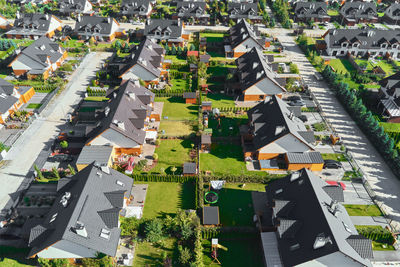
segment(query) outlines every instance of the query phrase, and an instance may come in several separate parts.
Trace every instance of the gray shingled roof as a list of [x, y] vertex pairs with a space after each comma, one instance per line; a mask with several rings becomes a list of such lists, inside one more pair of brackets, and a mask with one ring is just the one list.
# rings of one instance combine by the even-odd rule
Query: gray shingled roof
[[[65, 185], [57, 192], [57, 197], [49, 212], [44, 218], [42, 223], [38, 226], [32, 228], [29, 245], [31, 249], [28, 256], [30, 257], [51, 246], [61, 240], [66, 240], [105, 254], [111, 256], [115, 256], [119, 240], [121, 230], [117, 227], [119, 215], [118, 211], [122, 207], [115, 207], [107, 198], [105, 193], [110, 192], [116, 192], [125, 191], [125, 198], [130, 196], [133, 180], [117, 171], [109, 168], [109, 174], [102, 171], [92, 164], [87, 167], [69, 179], [72, 181]], [[84, 225], [88, 238], [79, 235], [73, 230], [78, 221]], [[66, 192], [70, 192], [71, 196], [66, 207], [61, 204], [60, 201]], [[103, 228], [110, 230], [110, 236], [108, 240], [99, 236]], [[54, 221], [50, 222], [51, 218], [56, 214]]]
[[98, 34], [105, 35], [109, 35], [113, 34], [113, 30], [112, 25], [117, 22], [111, 17], [88, 16], [81, 16], [78, 20], [75, 25], [75, 31], [76, 33], [85, 35], [90, 34], [95, 34], [95, 31], [98, 30]]
[[342, 6], [340, 9], [339, 13], [344, 17], [349, 20], [366, 19], [372, 19], [377, 17], [377, 8], [375, 3], [373, 2], [352, 2], [346, 1]]
[[84, 146], [77, 160], [76, 164], [89, 164], [93, 162], [101, 166], [107, 166], [107, 165], [109, 161], [113, 150], [113, 146], [111, 146], [90, 145], [92, 146]]
[[261, 37], [258, 37], [259, 33], [258, 30], [257, 30], [244, 19], [241, 19], [238, 23], [230, 28], [229, 32], [230, 44], [233, 49], [244, 41], [249, 38], [251, 38], [258, 44], [260, 49], [263, 49], [263, 41]]
[[203, 134], [202, 136], [201, 134], [201, 144], [211, 144], [211, 137], [212, 136]]
[[253, 3], [247, 2], [228, 2], [227, 10], [227, 14], [228, 12], [230, 18], [238, 19], [243, 18], [255, 19], [262, 18], [261, 16], [258, 16], [258, 7], [257, 2], [251, 2]]
[[[293, 174], [272, 182], [266, 187], [267, 206], [270, 210], [276, 203], [276, 201], [289, 201], [294, 204], [289, 213], [279, 214], [273, 219], [282, 234], [278, 236], [278, 244], [279, 252], [284, 266], [294, 266], [309, 262], [339, 252], [346, 259], [351, 259], [352, 262], [357, 263], [361, 266], [372, 266], [368, 258], [371, 254], [372, 248], [371, 241], [369, 240], [355, 238], [354, 235], [358, 235], [357, 231], [345, 209], [341, 204], [336, 204], [332, 199], [325, 191], [326, 182], [307, 169], [300, 170], [299, 176]], [[313, 248], [317, 238], [321, 238], [323, 246], [316, 249]]]
[[84, 10], [85, 6], [87, 2], [91, 4], [88, 0], [63, 0], [59, 1], [59, 8], [61, 13], [82, 13]]
[[182, 1], [177, 1], [177, 5], [176, 10], [177, 11], [176, 15], [181, 18], [188, 18], [192, 17], [199, 18], [208, 18], [210, 15], [206, 13], [207, 5], [208, 4], [204, 1], [184, 1], [180, 0]]
[[128, 15], [143, 15], [143, 16], [147, 14], [151, 8], [151, 4], [152, 0], [123, 0], [121, 4], [121, 14]]
[[328, 14], [327, 13], [327, 3], [325, 2], [296, 2], [295, 5], [294, 9], [295, 15], [299, 18], [329, 18]]
[[183, 174], [196, 174], [197, 172], [197, 168], [196, 163], [192, 162], [185, 162], [183, 165]]
[[384, 12], [385, 13], [384, 16], [386, 16], [394, 20], [400, 20], [400, 3], [396, 3], [391, 3], [390, 6], [388, 6]]
[[44, 36], [49, 32], [51, 24], [57, 18], [52, 15], [46, 14], [32, 13], [34, 14], [21, 14], [20, 17], [15, 19], [13, 28], [5, 34], [20, 35], [29, 35], [29, 34], [33, 35]]
[[253, 142], [255, 149], [257, 150], [263, 147], [288, 134], [292, 134], [311, 149], [315, 146], [309, 142], [299, 133], [307, 130], [306, 129], [303, 122], [296, 117], [288, 110], [287, 105], [278, 96], [273, 96], [268, 100], [266, 100], [258, 104], [247, 112], [254, 137]]
[[323, 190], [334, 200], [338, 202], [344, 202], [344, 195], [342, 187], [339, 185], [327, 185], [323, 187]]
[[400, 44], [400, 30], [393, 30], [371, 29], [330, 29], [325, 35], [325, 42], [329, 48], [341, 48], [343, 43], [347, 42], [349, 45], [353, 45], [355, 42], [359, 44], [358, 49], [380, 49], [382, 43], [387, 43], [389, 47], [394, 44]]
[[219, 223], [219, 211], [218, 206], [207, 206], [203, 207], [203, 224], [206, 225], [218, 225]]
[[183, 23], [177, 20], [159, 19], [147, 19], [144, 31], [144, 35], [147, 36], [154, 37], [156, 32], [160, 32], [161, 36], [165, 36], [164, 34], [167, 30], [169, 33], [168, 37], [165, 37], [165, 39], [176, 39], [181, 38], [183, 30]]
[[183, 98], [186, 99], [192, 99], [197, 97], [197, 96], [196, 92], [184, 92], [183, 94]]
[[242, 91], [246, 90], [250, 87], [264, 79], [270, 80], [275, 86], [264, 87], [260, 88], [267, 95], [273, 95], [283, 93], [287, 90], [279, 84], [277, 80], [277, 75], [266, 62], [265, 58], [261, 51], [257, 48], [252, 48], [250, 51], [241, 56], [236, 60], [237, 70], [239, 74], [239, 79]]
[[310, 152], [302, 153], [287, 153], [286, 156], [287, 154], [288, 163], [301, 164], [313, 164], [324, 163], [324, 161], [320, 153], [321, 152], [311, 151]]
[[[142, 102], [141, 97], [142, 94], [144, 99], [147, 96], [154, 97], [153, 93], [146, 89], [144, 89], [130, 81], [127, 81], [118, 88], [114, 98], [114, 92], [111, 96], [111, 102], [107, 104], [106, 108], [109, 112], [105, 117], [105, 110], [100, 126], [92, 130], [88, 135], [89, 139], [88, 144], [99, 135], [107, 130], [111, 129], [113, 133], [113, 142], [120, 147], [129, 147], [129, 145], [140, 144], [144, 144], [146, 134], [144, 128], [146, 116], [150, 116], [152, 108], [148, 105]], [[123, 123], [123, 128], [119, 127], [117, 123]]]

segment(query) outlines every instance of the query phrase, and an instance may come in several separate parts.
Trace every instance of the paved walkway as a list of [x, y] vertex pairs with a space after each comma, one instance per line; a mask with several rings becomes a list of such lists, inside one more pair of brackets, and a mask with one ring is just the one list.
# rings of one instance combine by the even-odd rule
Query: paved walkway
[[384, 217], [380, 216], [350, 216], [351, 219], [354, 225], [364, 225], [377, 226], [381, 226], [385, 228], [388, 224], [387, 220]]
[[6, 159], [10, 161], [4, 168], [0, 169], [0, 179], [1, 183], [0, 192], [0, 215], [3, 215], [6, 210], [13, 204], [10, 200], [10, 194], [14, 193], [17, 189], [29, 185], [30, 180], [26, 178], [30, 171], [32, 165], [42, 150], [50, 146], [52, 140], [64, 126], [67, 113], [72, 111], [74, 107], [81, 99], [91, 78], [95, 76], [95, 73], [105, 58], [109, 57], [112, 53], [92, 53], [87, 56], [73, 75], [65, 89], [42, 113], [40, 118], [34, 121], [31, 126], [27, 129], [15, 143], [8, 153]]
[[295, 44], [294, 37], [289, 35], [287, 31], [280, 29], [280, 32], [275, 35], [282, 43], [285, 47], [287, 53], [291, 53], [292, 62], [298, 65], [300, 72], [306, 84], [308, 84], [321, 105], [326, 118], [332, 125], [341, 138], [343, 142], [353, 155], [355, 160], [366, 175], [366, 178], [377, 196], [377, 200], [381, 209], [385, 211], [396, 226], [400, 231], [400, 202], [399, 198], [400, 190], [400, 182], [387, 165], [385, 161], [358, 127], [333, 94], [324, 81], [316, 81], [313, 75], [316, 71], [304, 55], [300, 48]]

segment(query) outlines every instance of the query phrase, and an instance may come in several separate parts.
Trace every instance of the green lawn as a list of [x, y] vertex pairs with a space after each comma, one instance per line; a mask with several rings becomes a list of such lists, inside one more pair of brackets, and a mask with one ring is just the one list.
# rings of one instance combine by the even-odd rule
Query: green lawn
[[29, 249], [24, 249], [9, 247], [0, 246], [0, 267], [12, 267], [33, 266], [38, 266], [37, 260], [35, 259], [26, 259]]
[[351, 72], [355, 70], [354, 68], [349, 61], [350, 60], [344, 59], [331, 59], [329, 65], [331, 66], [336, 70], [340, 72], [338, 73], [343, 73], [343, 74]]
[[[178, 169], [174, 174], [181, 174], [184, 161], [185, 162], [190, 161], [189, 153], [191, 149], [192, 142], [190, 140], [172, 139], [161, 140], [161, 144], [156, 148], [155, 153], [157, 153], [159, 157], [158, 161], [155, 167], [148, 172], [153, 173], [160, 173], [162, 167], [167, 174], [172, 174], [171, 168], [174, 166]], [[141, 171], [135, 171], [140, 172]]]
[[184, 79], [171, 79], [172, 86], [171, 87], [171, 91], [191, 91], [189, 87], [189, 85], [188, 80]]
[[207, 42], [223, 42], [224, 40], [224, 35], [226, 34], [222, 33], [200, 33], [200, 39], [201, 37], [205, 37], [207, 38]]
[[379, 60], [378, 59], [377, 64], [373, 64], [371, 61], [362, 59], [357, 59], [355, 60], [358, 65], [367, 63], [367, 66], [366, 71], [368, 72], [372, 72], [372, 71], [375, 66], [379, 66], [385, 71], [387, 75], [390, 75], [394, 73], [394, 71], [393, 66], [386, 61], [384, 60]]
[[327, 14], [330, 16], [338, 16], [339, 15], [339, 11], [334, 9], [328, 9]]
[[178, 64], [185, 64], [187, 63], [186, 59], [179, 57], [175, 55], [166, 55], [165, 58], [166, 60], [170, 60], [173, 62], [171, 63]]
[[372, 249], [378, 251], [391, 251], [395, 250], [394, 246], [389, 244], [375, 241], [372, 241]]
[[244, 161], [244, 157], [243, 152], [241, 146], [231, 144], [227, 145], [219, 144], [213, 144], [210, 153], [200, 153], [200, 171], [211, 171], [212, 174], [219, 175], [229, 174], [234, 175], [257, 175], [264, 176], [267, 174], [265, 172], [257, 171], [248, 171], [246, 168], [246, 164]]
[[335, 160], [343, 162], [347, 161], [346, 156], [345, 158], [344, 154], [340, 153], [322, 153], [321, 155], [324, 160]]
[[174, 252], [175, 248], [176, 240], [175, 238], [167, 238], [162, 242], [162, 246], [157, 244], [148, 242], [141, 242], [136, 245], [134, 260], [132, 266], [162, 266], [163, 259], [162, 258], [162, 251], [166, 251], [169, 258], [173, 257]]
[[362, 176], [358, 173], [354, 171], [345, 171], [345, 172], [342, 178], [343, 181], [351, 181], [352, 179], [361, 177]]
[[235, 107], [235, 103], [233, 98], [224, 94], [216, 93], [209, 93], [205, 96], [202, 97], [203, 101], [211, 101], [212, 103], [212, 108], [231, 107]]
[[[160, 127], [159, 129], [161, 133], [159, 134], [162, 136], [179, 136], [188, 135], [192, 133], [193, 133], [195, 127], [196, 127], [193, 122], [194, 121], [172, 121], [164, 120], [160, 122]], [[163, 134], [162, 131], [166, 131]]]
[[225, 117], [220, 117], [219, 120], [212, 116], [209, 116], [209, 125], [208, 127], [213, 129], [213, 136], [219, 137], [224, 136], [238, 136], [239, 134], [239, 126], [247, 123], [249, 119], [245, 118]]
[[35, 103], [31, 103], [29, 104], [28, 104], [27, 108], [32, 109], [37, 109], [41, 107], [42, 105], [43, 104]]
[[102, 96], [91, 96], [87, 97], [83, 100], [88, 101], [108, 101], [109, 99], [109, 98]]
[[168, 120], [193, 120], [197, 119], [198, 111], [198, 105], [189, 104], [185, 104], [184, 98], [180, 97], [157, 97], [154, 101], [164, 102], [162, 117], [168, 117]]
[[240, 236], [236, 238], [235, 237], [229, 238], [219, 238], [219, 244], [220, 244], [228, 249], [227, 251], [220, 249], [218, 251], [218, 258], [222, 265], [218, 265], [212, 262], [211, 253], [211, 240], [203, 240], [203, 249], [204, 255], [203, 257], [205, 266], [210, 266], [214, 267], [221, 266], [249, 266], [247, 267], [263, 266], [263, 253], [261, 249], [261, 245], [257, 234], [246, 234], [245, 238]]
[[385, 132], [391, 132], [400, 133], [400, 123], [390, 123], [380, 122], [380, 125], [384, 128]]
[[164, 217], [167, 215], [171, 215], [176, 214], [178, 209], [193, 209], [195, 205], [194, 200], [195, 191], [195, 187], [194, 183], [190, 182], [183, 183], [161, 182], [136, 182], [139, 183], [144, 183], [149, 185], [146, 197], [143, 214], [143, 219], [149, 219], [157, 217]]
[[378, 206], [374, 205], [344, 205], [350, 217], [351, 216], [383, 216], [383, 215], [379, 209]]
[[219, 76], [225, 76], [229, 73], [229, 69], [232, 69], [237, 67], [236, 65], [230, 64], [228, 65], [222, 65], [218, 66], [208, 67], [207, 72], [209, 74], [214, 77]]

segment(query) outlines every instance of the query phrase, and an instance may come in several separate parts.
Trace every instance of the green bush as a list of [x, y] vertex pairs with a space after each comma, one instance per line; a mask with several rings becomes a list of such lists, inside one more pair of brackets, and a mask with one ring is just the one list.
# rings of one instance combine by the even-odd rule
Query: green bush
[[157, 218], [154, 219], [149, 221], [148, 221], [145, 226], [145, 230], [146, 240], [150, 242], [157, 242], [161, 240], [165, 237], [163, 230], [163, 223], [161, 219]]
[[392, 244], [394, 243], [394, 239], [392, 234], [388, 229], [378, 226], [356, 226], [356, 228], [359, 234], [373, 241], [382, 242], [389, 243], [387, 244]]

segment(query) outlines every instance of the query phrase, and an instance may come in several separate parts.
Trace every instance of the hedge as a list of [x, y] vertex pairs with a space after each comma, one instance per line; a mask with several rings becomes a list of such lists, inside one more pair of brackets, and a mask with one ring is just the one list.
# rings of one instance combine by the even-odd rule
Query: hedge
[[250, 110], [250, 107], [223, 107], [219, 108], [220, 112], [233, 112], [242, 111], [246, 111]]
[[388, 229], [378, 226], [356, 226], [356, 228], [359, 234], [373, 241], [382, 242], [390, 244], [394, 244], [394, 238], [392, 234]]
[[190, 176], [170, 175], [144, 175], [132, 174], [131, 176], [134, 180], [135, 181], [156, 182], [179, 182], [177, 183], [191, 182], [196, 181], [198, 177], [196, 176]]
[[286, 174], [282, 175], [267, 175], [263, 176], [255, 175], [241, 175], [237, 176], [233, 175], [226, 174], [228, 175], [224, 175], [216, 176], [215, 175], [209, 176], [203, 176], [203, 181], [205, 182], [209, 182], [212, 180], [223, 180], [229, 183], [269, 183], [282, 177], [286, 176]]

